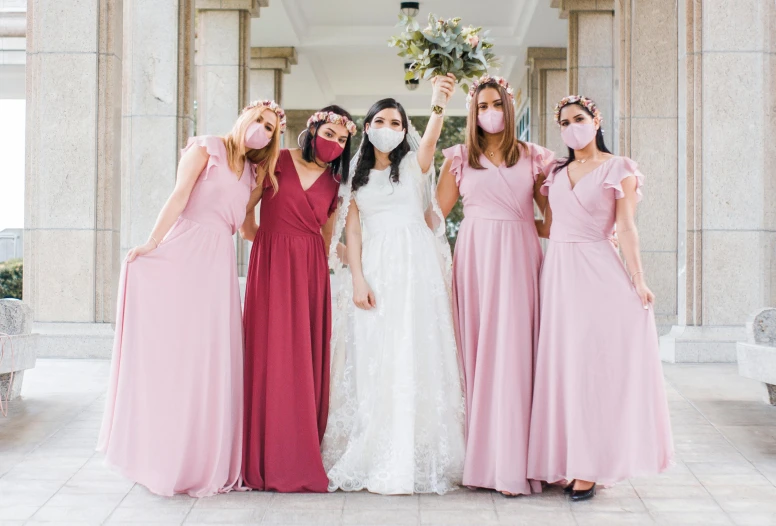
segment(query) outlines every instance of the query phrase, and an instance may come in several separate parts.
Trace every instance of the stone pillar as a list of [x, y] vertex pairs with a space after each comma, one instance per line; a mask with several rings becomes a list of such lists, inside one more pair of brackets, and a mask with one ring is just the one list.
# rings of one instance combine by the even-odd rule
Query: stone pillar
[[250, 68], [250, 99], [272, 99], [282, 106], [282, 94], [283, 74], [290, 73], [291, 66], [298, 63], [297, 50], [293, 47], [255, 47], [251, 49]]
[[196, 7], [198, 11], [197, 96], [197, 133], [201, 135], [208, 134], [223, 135], [229, 132], [235, 120], [249, 100], [249, 82], [248, 65], [250, 57], [250, 19], [259, 15], [259, 0], [196, 0]]
[[615, 153], [618, 147], [617, 136], [617, 122], [615, 110], [615, 77], [614, 73], [615, 49], [614, 0], [560, 0], [561, 16], [568, 16], [569, 22], [568, 51], [567, 61], [568, 69], [568, 94], [580, 94], [595, 100], [603, 115], [606, 143]]
[[122, 0], [86, 0], [66, 5], [42, 0], [29, 0], [27, 15], [27, 62], [26, 79], [27, 101], [25, 201], [24, 298], [34, 311], [35, 331], [51, 336], [42, 339], [40, 355], [65, 355], [77, 339], [79, 349], [88, 354], [91, 348], [99, 356], [109, 356], [116, 302], [115, 295], [120, 264], [119, 251], [120, 209], [120, 152], [122, 25]]
[[179, 152], [193, 133], [193, 100], [191, 86], [193, 67], [194, 13], [193, 0], [182, 0], [160, 3], [153, 0], [131, 0], [124, 5], [124, 62], [122, 144], [122, 218], [121, 254], [122, 258], [129, 249], [145, 242], [148, 238], [158, 215], [175, 184]]
[[619, 154], [635, 159], [646, 176], [644, 198], [638, 208], [637, 222], [639, 229], [642, 260], [649, 285], [657, 297], [655, 311], [659, 334], [666, 334], [677, 321], [677, 237], [666, 233], [677, 231], [678, 149], [677, 145], [678, 109], [677, 77], [678, 67], [678, 31], [675, 0], [652, 0], [648, 3], [631, 0], [617, 0], [616, 16], [619, 33], [619, 51], [617, 76], [619, 84]]
[[529, 75], [531, 102], [531, 141], [548, 148], [560, 156], [566, 156], [567, 150], [561, 139], [558, 126], [554, 121], [554, 108], [558, 101], [567, 95], [568, 79], [568, 73], [566, 68], [567, 52], [566, 48], [536, 48], [532, 47], [527, 50], [527, 64], [529, 68]]
[[[296, 49], [292, 47], [253, 47], [251, 51], [251, 56], [249, 66], [249, 97], [251, 101], [259, 99], [272, 99], [282, 106], [282, 93], [283, 75], [290, 72], [291, 65], [295, 65], [298, 61]], [[247, 276], [252, 244], [248, 241], [238, 239], [238, 276]], [[288, 137], [285, 133], [281, 139], [292, 147], [296, 146], [294, 141], [288, 142]], [[256, 217], [258, 221], [259, 214], [257, 209]]]
[[736, 342], [745, 339], [744, 325], [749, 313], [776, 302], [776, 264], [774, 257], [776, 230], [776, 209], [773, 205], [773, 195], [776, 188], [776, 145], [773, 130], [776, 125], [772, 96], [776, 89], [776, 43], [772, 36], [776, 31], [776, 4], [759, 0], [748, 0], [711, 6], [699, 0], [680, 0], [679, 5], [679, 108], [678, 263], [678, 323], [661, 341], [661, 355], [668, 361], [736, 361]]

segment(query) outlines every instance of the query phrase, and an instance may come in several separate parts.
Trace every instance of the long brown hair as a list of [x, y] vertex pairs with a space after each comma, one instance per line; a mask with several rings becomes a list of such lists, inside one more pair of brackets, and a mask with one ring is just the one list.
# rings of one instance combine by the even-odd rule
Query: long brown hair
[[[266, 106], [258, 105], [245, 109], [235, 123], [231, 131], [224, 138], [227, 154], [227, 161], [231, 170], [236, 173], [240, 172], [243, 168], [245, 158], [260, 167], [260, 171], [266, 168], [266, 173], [276, 193], [279, 189], [275, 171], [280, 149], [281, 128], [279, 118], [275, 128], [270, 143], [264, 148], [260, 150], [250, 150], [246, 153], [244, 138], [245, 132], [249, 125], [257, 121], [264, 111], [270, 109]], [[257, 174], [256, 182], [261, 183], [263, 179], [262, 175]]]
[[507, 93], [506, 89], [495, 82], [488, 82], [479, 85], [476, 90], [471, 101], [467, 121], [466, 144], [468, 155], [468, 165], [476, 169], [483, 169], [479, 159], [484, 153], [486, 144], [484, 133], [477, 123], [478, 113], [478, 102], [479, 94], [485, 89], [494, 89], [499, 92], [501, 99], [505, 126], [502, 141], [499, 147], [507, 167], [511, 167], [517, 163], [520, 157], [520, 150], [527, 147], [524, 143], [516, 138], [515, 106], [511, 96]]

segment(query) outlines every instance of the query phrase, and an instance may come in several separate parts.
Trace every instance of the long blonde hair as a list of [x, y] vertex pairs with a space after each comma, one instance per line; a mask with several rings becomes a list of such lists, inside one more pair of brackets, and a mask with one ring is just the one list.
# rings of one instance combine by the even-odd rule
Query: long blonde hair
[[[271, 110], [266, 106], [259, 105], [246, 108], [241, 114], [235, 123], [231, 131], [225, 136], [224, 140], [227, 153], [227, 161], [231, 170], [236, 173], [240, 173], [243, 169], [246, 152], [244, 140], [245, 133], [249, 125], [258, 121], [261, 114], [266, 110]], [[256, 174], [256, 184], [262, 184], [264, 176], [268, 176], [271, 183], [276, 193], [279, 190], [275, 170], [280, 151], [281, 133], [280, 119], [278, 119], [270, 143], [264, 148], [260, 150], [249, 150], [247, 159], [259, 167], [258, 172], [265, 168], [266, 174]]]
[[483, 83], [478, 86], [469, 107], [469, 112], [467, 120], [466, 143], [469, 164], [472, 168], [481, 169], [480, 157], [484, 153], [486, 145], [484, 132], [478, 126], [477, 119], [479, 111], [477, 102], [480, 92], [486, 89], [494, 89], [499, 92], [501, 99], [505, 126], [502, 141], [499, 147], [507, 167], [511, 167], [519, 161], [521, 148], [527, 149], [526, 144], [516, 138], [515, 127], [515, 108], [513, 100], [504, 87], [492, 81]]

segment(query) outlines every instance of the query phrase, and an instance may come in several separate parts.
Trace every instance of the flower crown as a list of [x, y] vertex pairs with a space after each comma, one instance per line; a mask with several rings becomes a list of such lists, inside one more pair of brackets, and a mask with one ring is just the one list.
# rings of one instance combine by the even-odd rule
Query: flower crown
[[599, 122], [604, 122], [601, 114], [594, 101], [581, 95], [571, 95], [563, 98], [556, 106], [554, 112], [554, 118], [557, 124], [560, 125], [560, 112], [566, 105], [573, 104], [577, 104], [581, 105], [585, 108], [595, 117], [599, 118]]
[[284, 133], [286, 129], [286, 116], [284, 110], [273, 100], [257, 100], [249, 103], [242, 111], [261, 106], [267, 107], [271, 110], [277, 115], [279, 122], [281, 133]]
[[332, 112], [316, 112], [308, 119], [307, 124], [308, 129], [312, 125], [319, 122], [343, 125], [351, 136], [355, 135], [357, 131], [357, 126], [353, 121], [342, 115]]
[[486, 84], [496, 84], [504, 88], [513, 101], [515, 100], [514, 91], [506, 79], [498, 76], [491, 76], [486, 74], [473, 82], [467, 96], [466, 102], [467, 108], [468, 108], [476, 93], [479, 86]]

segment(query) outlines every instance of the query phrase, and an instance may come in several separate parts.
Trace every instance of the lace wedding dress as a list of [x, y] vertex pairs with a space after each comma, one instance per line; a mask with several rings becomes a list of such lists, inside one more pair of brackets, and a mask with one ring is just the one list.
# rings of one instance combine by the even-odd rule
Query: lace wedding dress
[[[433, 194], [433, 172], [422, 174], [415, 151], [408, 153], [400, 165], [400, 182], [391, 182], [389, 169], [371, 172], [368, 184], [353, 193], [361, 216], [363, 233], [362, 260], [363, 274], [375, 294], [376, 307], [370, 310], [357, 309], [353, 303], [351, 275], [336, 261], [338, 292], [335, 296], [332, 348], [331, 401], [328, 423], [322, 446], [323, 463], [329, 478], [329, 491], [366, 489], [380, 494], [443, 493], [456, 488], [461, 481], [464, 458], [464, 404], [452, 318], [449, 283], [450, 255]], [[339, 239], [351, 191], [346, 186], [334, 239]]]

